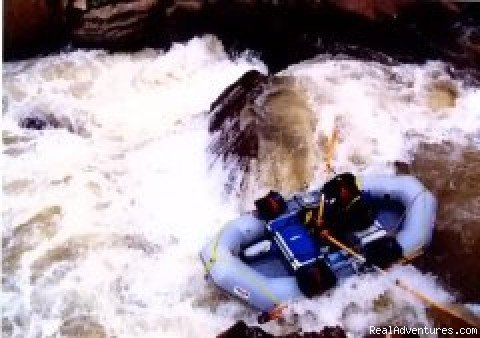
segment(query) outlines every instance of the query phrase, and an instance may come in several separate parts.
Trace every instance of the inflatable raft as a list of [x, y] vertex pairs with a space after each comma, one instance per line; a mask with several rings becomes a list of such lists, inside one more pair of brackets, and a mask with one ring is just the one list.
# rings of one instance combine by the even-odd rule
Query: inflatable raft
[[[285, 211], [278, 217], [268, 222], [259, 219], [255, 213], [247, 213], [228, 223], [224, 227], [215, 237], [204, 246], [200, 253], [209, 280], [228, 293], [236, 296], [260, 311], [269, 311], [286, 301], [300, 297], [310, 297], [333, 286], [341, 280], [355, 274], [370, 271], [368, 265], [352, 257], [346, 252], [312, 235], [300, 220], [299, 213], [307, 208], [318, 205], [321, 197], [321, 190], [295, 195], [287, 201]], [[416, 178], [409, 176], [375, 177], [356, 178], [363, 193], [368, 194], [375, 211], [375, 219], [372, 225], [365, 230], [353, 233], [349, 242], [356, 250], [370, 259], [370, 263], [384, 267], [403, 258], [418, 254], [430, 241], [432, 236], [436, 211], [436, 198]], [[315, 280], [315, 286], [309, 285]]]

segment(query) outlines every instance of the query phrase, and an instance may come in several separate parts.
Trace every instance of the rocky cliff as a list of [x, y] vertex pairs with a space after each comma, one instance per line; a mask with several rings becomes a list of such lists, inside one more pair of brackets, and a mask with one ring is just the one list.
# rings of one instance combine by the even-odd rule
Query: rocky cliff
[[379, 51], [402, 61], [417, 61], [429, 58], [444, 59], [462, 67], [478, 67], [480, 60], [480, 5], [472, 3], [457, 3], [453, 1], [428, 2], [409, 0], [293, 0], [285, 1], [233, 0], [172, 0], [5, 0], [4, 23], [5, 57], [11, 58], [55, 50], [60, 45], [70, 43], [74, 46], [127, 50], [146, 46], [159, 47], [168, 47], [171, 42], [184, 40], [198, 34], [211, 33], [220, 37], [228, 47], [235, 50], [247, 48], [259, 51], [267, 64], [274, 70], [322, 52], [343, 52], [363, 58], [370, 50]]

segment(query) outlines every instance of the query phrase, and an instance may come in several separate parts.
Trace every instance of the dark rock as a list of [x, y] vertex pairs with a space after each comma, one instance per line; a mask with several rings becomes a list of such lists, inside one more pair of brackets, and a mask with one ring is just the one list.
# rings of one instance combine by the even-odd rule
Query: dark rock
[[74, 129], [73, 126], [69, 120], [65, 118], [59, 119], [50, 114], [36, 113], [30, 116], [20, 119], [19, 122], [20, 127], [27, 129], [38, 130], [64, 128], [68, 129], [72, 133]]
[[239, 321], [236, 323], [226, 331], [222, 333], [217, 336], [219, 338], [245, 338], [249, 337], [262, 338], [273, 338], [274, 336], [264, 331], [258, 327], [251, 327], [247, 326], [245, 322]]
[[210, 150], [215, 154], [222, 157], [224, 161], [231, 156], [239, 163], [241, 168], [248, 170], [249, 159], [257, 158], [258, 154], [259, 140], [257, 124], [257, 115], [254, 106], [254, 102], [257, 97], [264, 92], [266, 86], [270, 78], [257, 71], [253, 70], [246, 73], [238, 80], [226, 88], [218, 98], [211, 104], [209, 131], [211, 133], [219, 132], [218, 137], [214, 139], [210, 146]]
[[90, 134], [81, 123], [77, 122], [72, 122], [69, 117], [65, 116], [60, 116], [58, 117], [52, 114], [48, 113], [38, 112], [34, 112], [29, 116], [19, 119], [19, 126], [26, 129], [37, 130], [54, 129], [58, 129], [63, 128], [67, 130], [72, 133], [77, 134], [84, 137], [88, 137]]
[[337, 326], [333, 327], [327, 327], [329, 326], [325, 327], [320, 331], [318, 332], [291, 333], [283, 336], [285, 338], [347, 338], [347, 336], [345, 332], [341, 327]]
[[72, 30], [72, 40], [80, 45], [97, 46], [105, 48], [128, 48], [133, 45], [140, 45], [145, 42], [145, 36], [147, 36], [152, 17], [158, 4], [158, 0], [129, 0], [127, 1], [103, 1], [91, 2], [89, 6], [84, 6], [84, 3], [76, 1], [71, 12], [70, 23]]
[[20, 127], [28, 129], [38, 130], [42, 130], [46, 128], [48, 123], [44, 120], [37, 117], [27, 117], [25, 118], [20, 120]]
[[[315, 332], [295, 332], [284, 335], [275, 336], [265, 331], [259, 327], [254, 326], [250, 327], [242, 321], [239, 321], [224, 332], [218, 335], [217, 338], [276, 338], [274, 337], [283, 338], [346, 338], [347, 336], [345, 331], [340, 326], [330, 327], [326, 326], [321, 331]], [[381, 334], [369, 334], [364, 336], [364, 338], [382, 338], [386, 337], [399, 338], [415, 338], [420, 337], [416, 334], [404, 334], [406, 335], [396, 334], [389, 335]]]
[[329, 2], [340, 9], [357, 14], [371, 20], [376, 20], [380, 18], [394, 18], [407, 8], [412, 6], [416, 2], [413, 0], [358, 0], [354, 1], [348, 0], [329, 0]]
[[408, 163], [400, 161], [395, 161], [394, 164], [395, 170], [397, 175], [407, 175], [411, 173], [410, 166]]
[[161, 34], [172, 41], [185, 40], [196, 34], [213, 33], [220, 37], [227, 47], [233, 50], [249, 48], [260, 52], [262, 58], [274, 73], [287, 65], [325, 52], [335, 54], [342, 53], [369, 60], [380, 52], [403, 62], [422, 62], [428, 59], [436, 58], [452, 62], [460, 68], [479, 66], [475, 47], [464, 41], [465, 31], [471, 26], [478, 27], [479, 4], [459, 4], [446, 1], [438, 2], [427, 2], [407, 0], [362, 0], [358, 1], [336, 0], [323, 1], [261, 1], [192, 1], [197, 5], [181, 5], [188, 2], [174, 2], [164, 19]]
[[347, 338], [345, 331], [339, 327], [324, 327], [321, 331], [317, 332], [308, 332], [300, 333], [296, 332], [280, 336], [275, 336], [265, 331], [259, 327], [250, 327], [246, 325], [242, 320], [236, 323], [226, 331], [217, 336], [219, 338], [272, 338], [276, 337], [291, 338]]
[[20, 57], [40, 52], [45, 49], [52, 48], [58, 48], [62, 44], [67, 33], [66, 26], [66, 18], [64, 1], [60, 0], [4, 0], [4, 28], [3, 32], [4, 42], [4, 57]]
[[[363, 17], [372, 21], [397, 19], [396, 18], [400, 15], [408, 11], [419, 4], [419, 1], [413, 0], [354, 0], [356, 1], [348, 0], [328, 0], [329, 3], [343, 11], [350, 12]], [[450, 0], [445, 0], [443, 1], [438, 1], [433, 5], [442, 11], [457, 14], [460, 10], [460, 9], [456, 1]]]
[[[415, 0], [360, 0], [270, 1], [238, 0], [234, 1], [178, 0], [171, 1], [153, 0], [7, 0], [5, 4], [5, 41], [4, 56], [11, 57], [20, 51], [32, 49], [34, 45], [45, 46], [62, 41], [73, 41], [75, 46], [127, 50], [148, 46], [167, 48], [174, 42], [187, 40], [196, 35], [210, 33], [217, 35], [229, 50], [233, 52], [247, 48], [257, 51], [273, 73], [292, 63], [307, 59], [321, 53], [337, 54], [342, 53], [366, 60], [393, 59], [402, 62], [421, 62], [431, 59], [440, 59], [452, 63], [456, 69], [480, 69], [480, 4], [449, 1], [428, 2]], [[59, 40], [59, 35], [69, 40]], [[477, 70], [475, 77], [480, 77]]]

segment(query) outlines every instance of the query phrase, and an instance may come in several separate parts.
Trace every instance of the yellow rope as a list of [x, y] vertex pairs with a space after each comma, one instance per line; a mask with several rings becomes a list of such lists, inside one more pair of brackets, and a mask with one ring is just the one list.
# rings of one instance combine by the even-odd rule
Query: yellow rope
[[324, 211], [325, 203], [325, 196], [322, 192], [321, 199], [318, 210], [317, 221], [317, 226], [320, 227], [324, 224], [322, 224]]
[[362, 195], [359, 195], [357, 196], [349, 202], [350, 203], [346, 206], [345, 211], [348, 211], [356, 202], [360, 200], [361, 196]]
[[[421, 300], [425, 303], [470, 325], [475, 327], [479, 324], [474, 323], [455, 311], [443, 305], [436, 302], [420, 292], [412, 288], [402, 280], [396, 278], [395, 285], [408, 292]], [[331, 163], [338, 134], [336, 126], [335, 125], [332, 134], [332, 135], [327, 144], [326, 159], [326, 169], [327, 175], [333, 174], [333, 171]], [[363, 262], [367, 260], [362, 256], [324, 231], [321, 235], [336, 246], [346, 251], [351, 255]], [[400, 260], [398, 263], [403, 264], [415, 258], [424, 252], [420, 248], [411, 255]], [[322, 194], [322, 200], [319, 207], [318, 217], [317, 219], [319, 226], [324, 212], [324, 197]], [[360, 190], [362, 183], [358, 177], [357, 178], [356, 183]], [[359, 199], [358, 195], [347, 207], [347, 209]], [[387, 275], [386, 271], [378, 267], [375, 268], [383, 274]], [[419, 194], [413, 199], [415, 201], [420, 194]], [[406, 215], [407, 210], [405, 212]]]
[[[253, 283], [260, 291], [262, 293], [270, 300], [274, 303], [276, 307], [281, 306], [281, 301], [278, 297], [259, 281], [257, 279], [254, 274], [250, 271], [248, 267], [243, 267], [242, 265], [243, 271], [243, 275]], [[212, 250], [210, 258], [205, 264], [206, 273], [210, 273], [215, 263], [219, 261], [218, 250], [219, 241], [224, 230], [223, 228], [218, 234], [212, 247]]]
[[423, 254], [425, 252], [421, 249], [420, 249], [418, 250], [417, 250], [408, 256], [404, 257], [403, 258], [396, 262], [396, 264], [401, 264], [399, 265], [405, 264], [408, 262], [409, 262]]
[[224, 228], [222, 228], [221, 232], [220, 230], [216, 237], [215, 242], [212, 248], [212, 252], [210, 258], [206, 263], [205, 261], [205, 268], [208, 274], [210, 272], [214, 265], [218, 260], [218, 246], [221, 235], [223, 234]]

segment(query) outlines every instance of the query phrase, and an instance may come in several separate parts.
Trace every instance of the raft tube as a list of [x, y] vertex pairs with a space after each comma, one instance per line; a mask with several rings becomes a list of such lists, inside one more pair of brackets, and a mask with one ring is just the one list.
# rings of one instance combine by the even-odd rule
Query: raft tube
[[366, 176], [358, 180], [360, 188], [378, 199], [397, 201], [405, 207], [405, 212], [401, 223], [396, 232], [395, 238], [402, 248], [404, 257], [408, 257], [416, 254], [420, 252], [431, 242], [434, 226], [437, 208], [437, 202], [434, 196], [419, 180], [412, 176], [403, 176], [384, 177], [374, 176]]
[[[207, 278], [224, 291], [241, 299], [260, 311], [268, 311], [287, 301], [305, 296], [299, 288], [294, 271], [286, 267], [284, 255], [278, 250], [271, 250], [257, 259], [250, 260], [245, 258], [245, 250], [255, 244], [269, 238], [266, 222], [257, 218], [254, 213], [247, 213], [227, 223], [221, 231], [202, 248], [200, 256], [207, 273]], [[431, 242], [437, 205], [435, 197], [413, 176], [368, 176], [357, 178], [361, 189], [372, 197], [377, 210], [376, 225], [381, 224], [381, 231], [394, 236], [402, 250], [404, 258], [415, 255]], [[324, 259], [331, 268], [337, 279], [343, 279], [360, 272], [357, 261], [341, 250], [332, 253], [331, 248], [325, 251]], [[319, 201], [320, 197], [320, 189], [309, 193], [294, 195], [287, 203], [287, 210], [279, 218], [290, 217], [306, 206]], [[364, 239], [372, 235], [372, 231], [367, 235], [358, 235]]]

